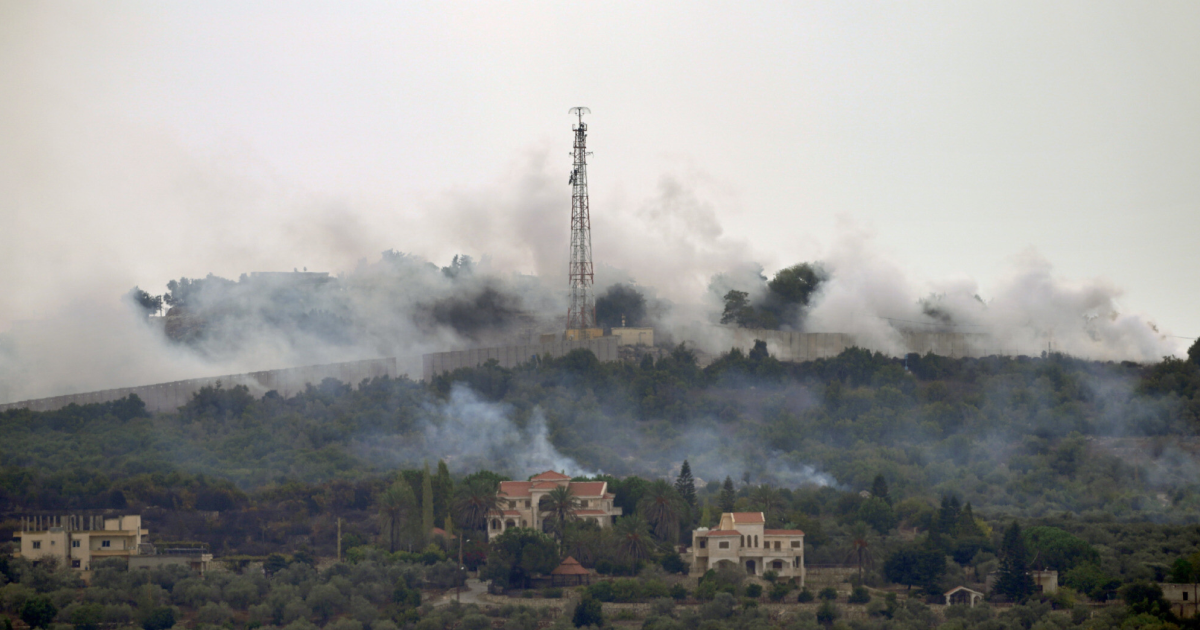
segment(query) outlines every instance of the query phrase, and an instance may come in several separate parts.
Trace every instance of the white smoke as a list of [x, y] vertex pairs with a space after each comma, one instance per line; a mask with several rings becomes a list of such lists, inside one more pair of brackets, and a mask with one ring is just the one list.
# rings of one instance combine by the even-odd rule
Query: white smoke
[[551, 444], [544, 414], [540, 408], [534, 409], [524, 427], [519, 427], [514, 420], [514, 408], [510, 405], [485, 401], [465, 385], [455, 384], [447, 401], [427, 409], [429, 417], [419, 444], [414, 444], [406, 450], [426, 458], [444, 459], [452, 469], [469, 472], [483, 468], [508, 473], [517, 478], [551, 469], [572, 476], [595, 475], [571, 458], [563, 455]]

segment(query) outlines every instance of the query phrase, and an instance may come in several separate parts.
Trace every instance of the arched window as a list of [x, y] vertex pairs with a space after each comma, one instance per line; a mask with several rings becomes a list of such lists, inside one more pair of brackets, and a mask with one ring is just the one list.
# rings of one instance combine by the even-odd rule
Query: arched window
[[497, 519], [493, 519], [491, 523], [491, 528], [495, 530], [500, 529], [501, 525], [500, 526], [500, 521]]

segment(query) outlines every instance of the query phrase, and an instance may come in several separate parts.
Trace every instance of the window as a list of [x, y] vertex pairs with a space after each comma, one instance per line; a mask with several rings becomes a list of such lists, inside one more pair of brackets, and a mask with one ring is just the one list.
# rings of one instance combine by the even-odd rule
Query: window
[[740, 547], [745, 547], [746, 545], [745, 537], [743, 534], [740, 538]]
[[774, 544], [774, 549], [778, 551], [779, 550], [781, 550], [781, 542], [779, 541], [775, 541]]
[[702, 538], [702, 539], [699, 540], [699, 548], [706, 548], [706, 540]]
[[112, 545], [110, 540], [102, 540], [101, 543], [101, 547], [104, 548], [108, 548]]
[[588, 501], [586, 500], [581, 500], [580, 505], [583, 508], [588, 508]]
[[41, 547], [41, 541], [33, 541], [32, 544], [32, 548], [35, 549], [40, 549]]
[[79, 548], [80, 546], [80, 541], [78, 540], [72, 540], [72, 548]]
[[754, 541], [753, 546], [755, 547], [759, 547], [759, 539], [758, 535], [754, 535]]
[[80, 568], [81, 566], [81, 561], [77, 559], [73, 560], [72, 561], [72, 567], [75, 568]]
[[1184, 591], [1182, 593], [1182, 600], [1186, 601], [1187, 599], [1188, 601], [1188, 592]]
[[729, 542], [727, 541], [720, 541], [719, 544], [719, 548], [724, 549], [728, 549], [729, 547]]
[[512, 509], [516, 509], [517, 507], [517, 501], [513, 500], [514, 501], [509, 501], [509, 508]]
[[531, 507], [531, 502], [530, 500], [526, 500], [524, 503], [524, 507], [528, 508]]
[[778, 560], [777, 560], [772, 563], [772, 568], [776, 570], [780, 570], [784, 568], [783, 566], [783, 562]]
[[791, 541], [791, 547], [794, 548], [800, 548], [801, 546], [801, 541], [797, 541], [793, 540], [795, 541]]

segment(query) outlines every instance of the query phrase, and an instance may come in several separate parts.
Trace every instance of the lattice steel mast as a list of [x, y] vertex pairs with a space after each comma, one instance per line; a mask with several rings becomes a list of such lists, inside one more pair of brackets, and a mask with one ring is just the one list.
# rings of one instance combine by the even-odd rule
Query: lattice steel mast
[[591, 113], [587, 107], [574, 107], [568, 112], [577, 116], [577, 125], [573, 129], [575, 133], [573, 154], [574, 167], [568, 182], [572, 185], [571, 250], [569, 265], [569, 278], [571, 294], [567, 320], [568, 337], [587, 338], [598, 335], [595, 312], [593, 289], [594, 282], [586, 167], [586, 136], [587, 124], [582, 122], [582, 115]]

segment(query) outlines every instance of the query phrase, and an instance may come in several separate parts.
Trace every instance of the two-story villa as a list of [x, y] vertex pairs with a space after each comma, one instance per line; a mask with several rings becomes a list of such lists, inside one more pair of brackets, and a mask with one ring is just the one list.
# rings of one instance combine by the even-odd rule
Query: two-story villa
[[580, 506], [574, 513], [575, 520], [593, 520], [603, 527], [611, 526], [617, 516], [622, 515], [622, 509], [613, 505], [615, 496], [607, 491], [607, 481], [585, 482], [571, 481], [569, 476], [552, 471], [547, 471], [533, 477], [528, 481], [502, 481], [498, 493], [500, 511], [490, 514], [488, 532], [489, 541], [511, 527], [528, 527], [541, 530], [545, 528], [545, 521], [551, 517], [540, 508], [540, 502], [552, 489], [567, 486], [573, 496], [579, 499]]
[[723, 513], [717, 529], [701, 528], [693, 531], [693, 571], [696, 576], [723, 563], [732, 563], [744, 568], [749, 575], [761, 575], [767, 571], [774, 571], [782, 578], [796, 577], [803, 586], [806, 574], [804, 560], [804, 532], [800, 530], [765, 529], [764, 515], [760, 512]]
[[62, 566], [88, 571], [92, 560], [110, 557], [130, 557], [138, 554], [143, 537], [148, 531], [142, 528], [140, 515], [130, 515], [111, 517], [69, 515], [59, 516], [25, 517], [22, 521], [22, 528], [14, 533], [14, 539], [20, 539], [19, 556], [35, 561], [50, 557], [57, 558]]

